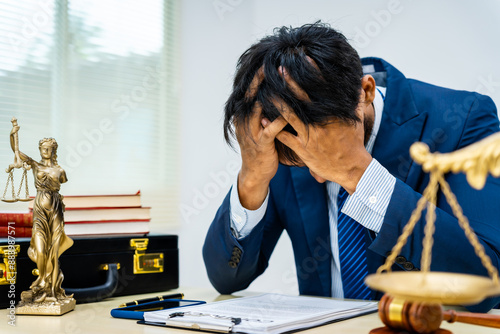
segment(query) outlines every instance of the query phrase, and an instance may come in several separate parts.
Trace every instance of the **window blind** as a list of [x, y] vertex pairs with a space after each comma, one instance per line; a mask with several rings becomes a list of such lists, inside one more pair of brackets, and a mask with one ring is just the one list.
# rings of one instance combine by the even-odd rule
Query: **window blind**
[[[69, 181], [60, 188], [63, 195], [132, 193], [141, 189], [143, 205], [152, 207], [152, 232], [176, 224], [178, 207], [178, 108], [179, 104], [178, 41], [179, 25], [178, 0], [105, 0], [30, 0], [26, 1], [4, 0], [0, 5], [0, 155], [5, 167], [13, 161], [13, 154], [9, 145], [10, 119], [15, 115], [21, 127], [19, 134], [20, 150], [38, 161], [38, 141], [45, 137], [54, 137], [58, 142], [58, 163], [66, 170]], [[3, 195], [7, 175], [0, 178], [0, 189]], [[20, 171], [16, 171], [16, 192], [20, 179]], [[30, 174], [30, 193], [35, 193]], [[18, 203], [3, 209], [24, 205]]]

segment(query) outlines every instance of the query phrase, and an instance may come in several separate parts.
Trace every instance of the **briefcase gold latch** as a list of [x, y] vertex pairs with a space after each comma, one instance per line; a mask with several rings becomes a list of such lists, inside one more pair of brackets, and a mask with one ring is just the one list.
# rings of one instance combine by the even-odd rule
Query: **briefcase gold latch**
[[0, 256], [2, 257], [3, 263], [0, 263], [0, 285], [7, 285], [16, 283], [17, 271], [17, 256], [20, 251], [20, 245], [8, 245], [6, 246], [0, 246]]
[[130, 246], [135, 249], [134, 260], [134, 274], [161, 273], [164, 269], [164, 253], [150, 253], [146, 254], [147, 247], [150, 239], [144, 238], [141, 239], [130, 239]]

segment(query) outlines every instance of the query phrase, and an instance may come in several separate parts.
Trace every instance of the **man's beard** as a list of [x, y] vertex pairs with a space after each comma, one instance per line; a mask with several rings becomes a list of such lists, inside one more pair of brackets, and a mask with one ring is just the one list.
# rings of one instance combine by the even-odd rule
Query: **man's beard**
[[374, 122], [374, 116], [373, 118], [365, 115], [364, 122], [363, 121], [364, 131], [364, 145], [366, 146], [369, 140], [373, 130]]

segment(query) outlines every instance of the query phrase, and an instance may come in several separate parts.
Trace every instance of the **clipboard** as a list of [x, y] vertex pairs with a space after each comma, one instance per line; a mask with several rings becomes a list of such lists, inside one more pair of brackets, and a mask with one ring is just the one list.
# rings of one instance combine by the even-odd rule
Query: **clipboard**
[[216, 301], [210, 303], [177, 309], [148, 312], [144, 312], [144, 321], [137, 322], [141, 324], [172, 328], [185, 329], [218, 333], [237, 333], [274, 334], [302, 330], [326, 324], [335, 321], [343, 320], [369, 313], [376, 312], [378, 308], [378, 303], [370, 301], [347, 301], [305, 296], [291, 296], [275, 294], [260, 295]]
[[172, 309], [190, 306], [205, 304], [205, 301], [194, 300], [176, 299], [165, 299], [165, 300], [139, 304], [126, 307], [115, 308], [110, 311], [111, 316], [115, 318], [142, 320], [144, 319], [144, 313], [146, 312], [162, 310], [167, 309]]
[[212, 325], [192, 323], [190, 326], [179, 326], [179, 324], [169, 325], [161, 323], [153, 322], [149, 322], [142, 320], [138, 321], [137, 320], [137, 324], [157, 326], [160, 327], [174, 328], [191, 330], [195, 330], [216, 333], [230, 333], [234, 327], [232, 325], [228, 326], [220, 325]]
[[[218, 333], [228, 333], [232, 332], [234, 327], [242, 322], [242, 320], [250, 320], [240, 318], [214, 314], [212, 313], [208, 313], [188, 311], [186, 312], [179, 311], [170, 313], [165, 321], [161, 323], [142, 320], [137, 322], [138, 324], [151, 325], [163, 327], [176, 328]], [[192, 319], [196, 317], [196, 321]], [[186, 321], [182, 320], [186, 318]]]
[[[150, 322], [142, 320], [137, 322], [139, 324], [175, 328], [195, 330], [219, 333], [230, 333], [235, 325], [241, 324], [241, 318], [236, 318], [196, 312], [175, 312], [170, 314], [168, 319], [164, 323]], [[185, 315], [191, 317], [199, 317], [200, 321], [178, 321]], [[174, 317], [177, 321], [171, 321]]]

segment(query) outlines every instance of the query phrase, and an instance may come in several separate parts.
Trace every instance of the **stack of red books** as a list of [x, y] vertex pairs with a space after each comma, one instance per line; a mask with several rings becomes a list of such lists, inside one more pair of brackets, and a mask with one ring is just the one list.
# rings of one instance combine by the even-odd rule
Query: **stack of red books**
[[10, 212], [0, 212], [0, 237], [4, 237], [4, 238], [9, 236], [14, 237], [31, 237], [32, 225], [32, 214], [30, 211]]
[[[123, 235], [127, 234], [138, 235], [144, 235], [149, 233], [150, 211], [151, 207], [142, 207], [141, 202], [140, 191], [135, 194], [123, 195], [97, 195], [75, 196], [65, 196], [63, 200], [65, 207], [64, 217], [66, 234], [70, 236]], [[33, 200], [30, 204], [29, 211], [23, 212], [0, 212], [0, 237], [6, 237], [14, 227], [16, 237], [31, 236], [33, 209]]]

